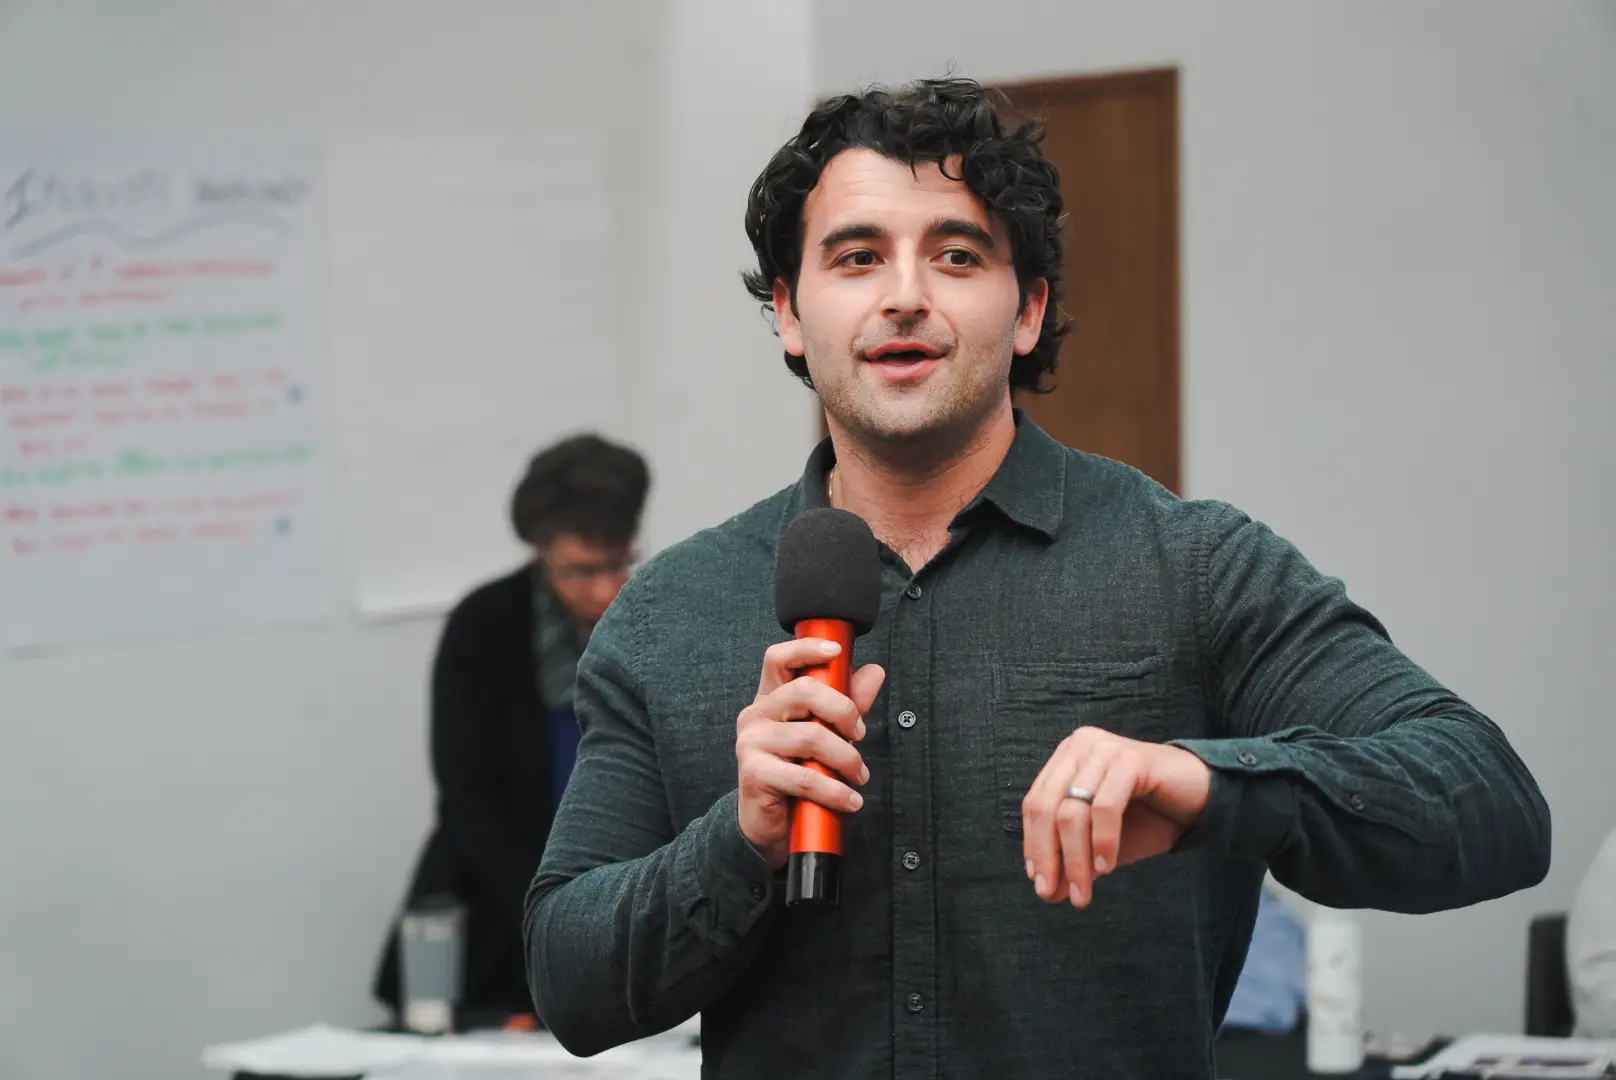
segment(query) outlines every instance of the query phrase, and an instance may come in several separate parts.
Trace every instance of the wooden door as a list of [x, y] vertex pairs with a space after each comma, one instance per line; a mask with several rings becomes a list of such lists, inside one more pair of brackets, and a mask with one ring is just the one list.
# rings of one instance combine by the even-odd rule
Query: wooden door
[[1177, 493], [1181, 481], [1179, 279], [1178, 79], [1175, 70], [1155, 70], [1001, 86], [1011, 101], [1011, 113], [1039, 115], [1046, 124], [1045, 152], [1059, 169], [1066, 212], [1063, 310], [1072, 321], [1052, 393], [1019, 395], [1016, 403], [1062, 443], [1129, 463]]

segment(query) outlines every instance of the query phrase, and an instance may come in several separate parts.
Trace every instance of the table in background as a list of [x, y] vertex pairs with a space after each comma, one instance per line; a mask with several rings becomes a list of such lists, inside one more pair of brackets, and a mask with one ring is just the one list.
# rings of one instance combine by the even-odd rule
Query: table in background
[[[469, 1080], [544, 1080], [554, 1072], [576, 1080], [699, 1080], [700, 1070], [699, 1039], [687, 1029], [677, 1028], [589, 1058], [568, 1058], [564, 1061], [533, 1062], [520, 1065], [484, 1063], [442, 1064], [419, 1062], [385, 1067], [371, 1074], [322, 1074], [318, 1080], [366, 1080], [397, 1076], [411, 1080]], [[504, 1030], [512, 1018], [510, 1012], [485, 1010], [456, 1016], [456, 1028], [467, 1035]], [[228, 1074], [232, 1080], [310, 1080], [306, 1077], [238, 1070]], [[404, 1034], [397, 1024], [370, 1029], [375, 1034]], [[538, 1037], [553, 1044], [549, 1052], [564, 1053], [549, 1034], [540, 1029]], [[518, 1019], [533, 1021], [531, 1014]]]
[[[1333, 1074], [1329, 1077], [1309, 1072], [1306, 1066], [1306, 1033], [1304, 1026], [1290, 1033], [1273, 1035], [1241, 1030], [1225, 1030], [1215, 1042], [1218, 1080], [1354, 1080], [1389, 1080], [1392, 1064], [1369, 1059], [1357, 1072], [1350, 1074]], [[1434, 1053], [1438, 1047], [1433, 1046], [1429, 1052]]]
[[[1305, 1028], [1287, 1034], [1272, 1035], [1236, 1030], [1225, 1031], [1216, 1041], [1217, 1077], [1221, 1080], [1388, 1080], [1391, 1066], [1385, 1062], [1369, 1061], [1357, 1073], [1324, 1078], [1307, 1070]], [[238, 1072], [233, 1075], [234, 1080], [292, 1080], [287, 1077]], [[467, 1030], [497, 1028], [502, 1018], [489, 1018], [487, 1022], [467, 1024]], [[625, 1075], [620, 1067], [605, 1069], [601, 1074], [615, 1077]], [[328, 1080], [361, 1080], [360, 1077], [333, 1077]], [[542, 1076], [542, 1070], [536, 1068], [532, 1075], [537, 1080]]]

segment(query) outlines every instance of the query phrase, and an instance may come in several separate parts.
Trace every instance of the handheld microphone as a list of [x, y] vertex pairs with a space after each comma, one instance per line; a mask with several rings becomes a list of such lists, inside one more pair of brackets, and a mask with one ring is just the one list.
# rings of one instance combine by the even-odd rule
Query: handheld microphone
[[[854, 638], [867, 632], [875, 623], [880, 607], [880, 567], [878, 543], [862, 518], [843, 510], [824, 508], [807, 511], [790, 524], [782, 535], [777, 558], [775, 585], [776, 615], [783, 629], [798, 638], [813, 637], [838, 642], [842, 651], [827, 663], [803, 670], [803, 674], [818, 680], [845, 695], [849, 693]], [[843, 823], [839, 814], [811, 801], [798, 799], [791, 808], [786, 905], [835, 906], [840, 901]], [[835, 776], [830, 769], [813, 760], [803, 764], [825, 776]]]

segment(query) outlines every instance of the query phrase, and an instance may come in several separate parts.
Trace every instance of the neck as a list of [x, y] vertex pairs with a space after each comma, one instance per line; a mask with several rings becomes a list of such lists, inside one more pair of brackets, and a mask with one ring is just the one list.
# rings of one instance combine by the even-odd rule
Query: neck
[[833, 485], [833, 505], [861, 516], [879, 539], [899, 554], [912, 569], [919, 570], [947, 544], [949, 523], [984, 489], [1007, 455], [1016, 433], [1009, 399], [966, 436], [924, 444], [912, 443], [890, 446], [858, 439], [833, 424], [830, 431], [837, 454]]

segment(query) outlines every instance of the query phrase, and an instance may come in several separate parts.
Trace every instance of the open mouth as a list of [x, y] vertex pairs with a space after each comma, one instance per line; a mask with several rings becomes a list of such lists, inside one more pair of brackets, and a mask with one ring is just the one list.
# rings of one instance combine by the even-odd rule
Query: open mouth
[[926, 344], [917, 342], [889, 342], [865, 354], [865, 358], [878, 378], [890, 384], [918, 383], [924, 381], [936, 366], [943, 351]]
[[864, 354], [864, 359], [889, 376], [913, 376], [928, 373], [945, 351], [925, 341], [897, 339], [885, 342]]

